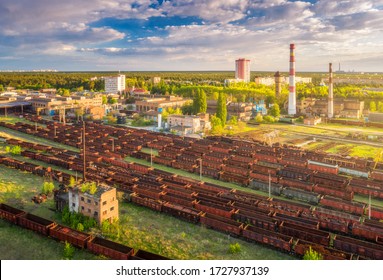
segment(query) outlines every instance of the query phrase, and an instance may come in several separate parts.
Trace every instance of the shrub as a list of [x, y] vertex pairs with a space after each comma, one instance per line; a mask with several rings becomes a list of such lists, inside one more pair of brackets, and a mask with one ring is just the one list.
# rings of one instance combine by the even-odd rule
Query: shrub
[[47, 195], [51, 194], [52, 193], [54, 189], [54, 185], [53, 182], [44, 182], [42, 189], [42, 193], [46, 194]]
[[232, 254], [237, 254], [241, 252], [241, 248], [239, 243], [233, 243], [235, 244], [230, 244], [229, 247], [229, 253]]
[[309, 250], [306, 251], [303, 258], [305, 260], [323, 260], [323, 256], [321, 254], [314, 250], [313, 251], [310, 245]]
[[64, 248], [63, 257], [66, 260], [71, 260], [73, 257], [75, 248], [74, 250], [74, 248], [70, 243], [66, 241], [65, 244]]

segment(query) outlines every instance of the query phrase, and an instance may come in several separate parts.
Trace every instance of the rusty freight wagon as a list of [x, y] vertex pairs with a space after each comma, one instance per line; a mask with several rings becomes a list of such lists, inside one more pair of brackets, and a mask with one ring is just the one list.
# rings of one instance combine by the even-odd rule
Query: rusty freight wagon
[[289, 252], [290, 252], [292, 248], [293, 238], [289, 236], [282, 234], [270, 231], [253, 226], [247, 225], [243, 230], [242, 236], [250, 240], [256, 241], [263, 244], [269, 245], [275, 248]]
[[125, 260], [129, 259], [133, 255], [134, 251], [133, 249], [129, 247], [112, 241], [97, 237], [94, 237], [94, 238], [88, 241], [87, 244], [87, 249], [95, 254], [103, 255], [111, 259], [118, 260]]
[[23, 215], [18, 217], [18, 224], [23, 227], [44, 235], [49, 235], [49, 230], [57, 224], [53, 221], [48, 220], [34, 215], [29, 213], [27, 213]]
[[13, 207], [9, 206], [5, 204], [1, 203], [0, 206], [0, 217], [3, 219], [7, 220], [12, 223], [17, 224], [18, 222], [18, 217], [19, 217], [26, 214], [27, 213], [23, 211]]
[[49, 235], [53, 238], [55, 238], [61, 241], [68, 242], [77, 247], [82, 248], [86, 248], [87, 242], [92, 237], [89, 234], [75, 230], [71, 228], [60, 225], [56, 225], [50, 229], [50, 233]]
[[200, 222], [204, 225], [211, 228], [224, 232], [238, 236], [240, 236], [242, 231], [243, 225], [243, 224], [236, 221], [215, 215], [207, 213], [204, 213], [200, 218]]

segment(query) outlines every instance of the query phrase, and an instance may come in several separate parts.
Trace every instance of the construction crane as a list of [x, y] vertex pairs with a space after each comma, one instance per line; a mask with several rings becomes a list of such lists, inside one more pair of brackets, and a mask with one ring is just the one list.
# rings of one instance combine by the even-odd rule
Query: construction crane
[[379, 152], [378, 152], [374, 159], [375, 164], [374, 165], [373, 169], [375, 170], [377, 166], [377, 165], [381, 160], [382, 162], [383, 156], [383, 149]]

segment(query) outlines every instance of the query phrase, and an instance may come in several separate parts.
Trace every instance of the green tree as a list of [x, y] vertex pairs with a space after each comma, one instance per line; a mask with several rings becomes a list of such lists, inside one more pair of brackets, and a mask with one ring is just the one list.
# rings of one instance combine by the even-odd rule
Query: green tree
[[323, 256], [319, 253], [317, 251], [313, 250], [311, 246], [310, 245], [309, 250], [306, 251], [303, 257], [304, 260], [323, 260]]
[[280, 108], [278, 104], [276, 102], [269, 110], [269, 114], [274, 117], [279, 117], [280, 115]]
[[84, 225], [82, 223], [78, 223], [76, 228], [77, 230], [82, 232], [83, 230], [84, 232]]
[[74, 248], [69, 242], [65, 241], [64, 251], [63, 253], [63, 257], [65, 260], [69, 260], [73, 259], [74, 252], [75, 250]]
[[378, 109], [377, 108], [375, 101], [370, 101], [370, 103], [369, 108], [370, 112], [374, 112]]
[[194, 110], [193, 107], [193, 103], [187, 103], [189, 104], [184, 104], [181, 108], [182, 114], [187, 115], [192, 115]]
[[76, 181], [74, 177], [72, 176], [71, 176], [69, 181], [69, 185], [70, 187], [74, 187], [76, 185]]
[[94, 195], [96, 193], [97, 189], [97, 184], [94, 182], [92, 182], [89, 186], [89, 190], [88, 190], [91, 195]]
[[112, 105], [117, 103], [117, 99], [113, 98], [108, 98], [108, 104], [111, 104]]
[[204, 90], [201, 90], [200, 97], [200, 108], [199, 113], [206, 113], [207, 107], [207, 98], [206, 94]]
[[258, 114], [255, 118], [255, 121], [258, 123], [262, 123], [263, 121], [263, 116], [259, 114], [259, 116]]
[[218, 97], [217, 104], [217, 110], [216, 115], [220, 120], [221, 118], [222, 126], [224, 126], [225, 125], [227, 117], [227, 116], [226, 97], [225, 97], [224, 93], [220, 92]]
[[379, 101], [378, 104], [378, 111], [381, 113], [383, 113], [383, 102]]
[[212, 115], [210, 119], [212, 127], [211, 132], [213, 134], [222, 134], [223, 132], [223, 128], [221, 119], [216, 116], [217, 115]]
[[54, 185], [53, 182], [44, 182], [43, 185], [42, 189], [42, 193], [46, 194], [47, 195], [51, 194], [54, 189]]
[[108, 102], [107, 96], [106, 95], [102, 95], [102, 104], [107, 104]]

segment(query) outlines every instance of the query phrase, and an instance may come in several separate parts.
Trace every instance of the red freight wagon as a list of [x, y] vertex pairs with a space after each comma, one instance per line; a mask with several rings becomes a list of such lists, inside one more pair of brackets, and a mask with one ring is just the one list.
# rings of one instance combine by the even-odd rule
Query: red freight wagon
[[239, 236], [242, 232], [243, 224], [226, 218], [207, 213], [204, 213], [200, 218], [201, 224], [227, 233]]
[[291, 251], [292, 247], [293, 238], [289, 236], [282, 234], [266, 230], [252, 226], [248, 225], [243, 229], [243, 236], [248, 239], [256, 241], [260, 243], [269, 245], [276, 248], [289, 252]]
[[18, 216], [19, 217], [26, 214], [27, 213], [23, 211], [12, 207], [2, 203], [0, 205], [0, 217], [11, 222], [15, 224], [17, 224], [18, 220]]
[[60, 225], [56, 225], [50, 229], [50, 231], [49, 235], [52, 237], [57, 239], [61, 241], [66, 241], [77, 247], [81, 248], [85, 248], [87, 244], [87, 241], [92, 237], [89, 234], [72, 229], [71, 228]]
[[321, 162], [311, 161], [313, 160], [308, 160], [308, 168], [311, 170], [327, 173], [334, 174], [338, 174], [339, 169], [337, 165], [333, 165], [327, 164]]
[[134, 251], [133, 249], [129, 247], [112, 241], [97, 237], [94, 237], [94, 238], [88, 241], [87, 246], [88, 250], [96, 254], [103, 255], [112, 259], [117, 260], [128, 260], [133, 255]]

